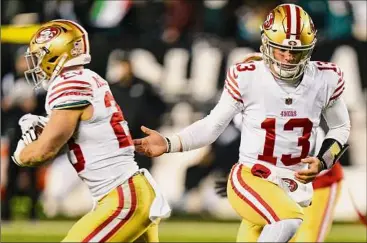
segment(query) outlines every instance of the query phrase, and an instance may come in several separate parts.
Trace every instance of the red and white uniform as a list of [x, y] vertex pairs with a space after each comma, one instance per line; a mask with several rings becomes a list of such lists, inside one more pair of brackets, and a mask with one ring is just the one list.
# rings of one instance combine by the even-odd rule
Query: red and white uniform
[[134, 148], [127, 124], [120, 108], [116, 103], [112, 95], [107, 82], [96, 73], [88, 69], [83, 69], [64, 72], [55, 79], [51, 84], [48, 89], [45, 106], [47, 113], [50, 114], [52, 110], [72, 108], [89, 104], [93, 106], [93, 116], [90, 120], [80, 122], [73, 136], [68, 143], [69, 150], [68, 157], [76, 170], [79, 176], [88, 186], [93, 197], [97, 201], [113, 189], [120, 185], [134, 174], [139, 169], [134, 159]]
[[239, 163], [250, 164], [258, 163], [297, 171], [308, 165], [300, 163], [301, 159], [306, 157], [314, 149], [316, 141], [316, 129], [319, 125], [322, 114], [328, 123], [329, 131], [325, 138], [332, 137], [344, 145], [349, 135], [349, 116], [344, 102], [339, 98], [344, 89], [344, 83], [343, 74], [335, 64], [322, 62], [310, 62], [306, 67], [303, 78], [298, 86], [286, 89], [273, 76], [263, 61], [247, 63], [242, 63], [231, 66], [227, 73], [224, 90], [221, 98], [217, 105], [208, 116], [188, 127], [178, 134], [181, 140], [184, 151], [194, 149], [209, 144], [215, 140], [237, 113], [242, 113], [242, 136], [239, 154]]

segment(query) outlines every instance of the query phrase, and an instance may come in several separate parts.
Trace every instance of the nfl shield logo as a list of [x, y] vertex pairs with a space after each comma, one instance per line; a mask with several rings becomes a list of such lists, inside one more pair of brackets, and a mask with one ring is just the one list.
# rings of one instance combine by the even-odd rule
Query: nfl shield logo
[[287, 105], [291, 105], [292, 103], [292, 98], [286, 98], [285, 101], [286, 106]]

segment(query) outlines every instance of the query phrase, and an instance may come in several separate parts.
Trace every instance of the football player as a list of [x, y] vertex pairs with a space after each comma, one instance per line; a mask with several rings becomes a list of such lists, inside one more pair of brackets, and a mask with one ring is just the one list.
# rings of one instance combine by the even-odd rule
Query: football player
[[[241, 133], [241, 143], [239, 151], [239, 162], [233, 166], [227, 185], [228, 198], [232, 206], [242, 218], [247, 233], [242, 240], [252, 242], [288, 242], [300, 226], [304, 217], [304, 208], [310, 205], [313, 193], [311, 181], [322, 171], [331, 168], [347, 147], [346, 143], [350, 132], [350, 122], [346, 105], [340, 97], [344, 89], [343, 73], [334, 63], [309, 61], [316, 42], [316, 31], [309, 15], [299, 6], [292, 4], [281, 4], [271, 11], [261, 27], [262, 42], [261, 49], [263, 61], [235, 64], [229, 68], [222, 95], [220, 99], [209, 115], [184, 129], [179, 133], [166, 137], [155, 131], [143, 126], [142, 129], [148, 136], [134, 141], [136, 150], [148, 156], [158, 156], [165, 153], [188, 151], [208, 145], [216, 139], [236, 114], [241, 113], [243, 118]], [[318, 155], [308, 157], [310, 151], [314, 150], [316, 130], [319, 126], [321, 115], [327, 121], [329, 128]]]
[[[312, 182], [314, 193], [312, 199], [312, 204], [304, 209], [305, 216], [302, 223], [295, 236], [290, 240], [293, 242], [323, 242], [328, 234], [331, 228], [333, 220], [333, 213], [339, 197], [341, 189], [341, 185], [343, 177], [343, 169], [339, 162], [336, 162], [334, 166], [329, 170], [325, 170], [319, 174], [317, 176]], [[315, 147], [315, 151], [319, 150], [325, 135], [324, 129], [326, 130], [326, 125], [324, 120], [321, 120], [320, 126], [317, 130], [316, 142]], [[242, 223], [238, 231], [237, 238], [238, 243], [246, 239], [247, 227], [246, 223]], [[257, 61], [262, 61], [262, 53], [251, 53], [244, 58], [243, 63]], [[221, 179], [216, 182], [216, 191], [220, 196], [227, 197], [226, 187]], [[239, 122], [238, 127], [241, 128], [242, 122]]]
[[131, 242], [138, 239], [149, 242], [158, 242], [158, 235], [157, 224], [160, 218], [168, 217], [170, 209], [162, 194], [148, 171], [139, 169], [134, 159], [134, 147], [127, 123], [119, 106], [112, 95], [107, 81], [91, 70], [83, 67], [91, 61], [88, 35], [84, 28], [72, 21], [60, 19], [48, 22], [42, 25], [32, 38], [25, 56], [28, 64], [28, 69], [25, 73], [28, 82], [40, 87], [47, 89], [47, 94], [45, 106], [49, 119], [43, 129], [35, 133], [32, 125], [19, 141], [18, 146], [13, 156], [14, 162], [20, 166], [40, 166], [51, 160], [61, 152], [66, 150], [68, 159], [72, 164], [79, 176], [87, 185], [94, 200], [94, 208], [72, 227], [63, 241], [68, 242]]

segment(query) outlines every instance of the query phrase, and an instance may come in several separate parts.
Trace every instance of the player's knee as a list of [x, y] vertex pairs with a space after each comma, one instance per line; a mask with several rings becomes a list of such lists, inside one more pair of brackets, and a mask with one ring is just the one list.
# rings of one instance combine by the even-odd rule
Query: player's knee
[[293, 234], [292, 234], [293, 236], [301, 225], [302, 221], [302, 219], [284, 219], [286, 220], [282, 220], [284, 225], [285, 225], [285, 227], [289, 229], [289, 231], [293, 232]]
[[267, 224], [263, 229], [259, 238], [258, 237], [258, 242], [288, 242], [294, 235], [300, 226], [302, 222], [302, 219], [299, 219], [296, 218], [292, 219], [285, 219], [271, 224]]

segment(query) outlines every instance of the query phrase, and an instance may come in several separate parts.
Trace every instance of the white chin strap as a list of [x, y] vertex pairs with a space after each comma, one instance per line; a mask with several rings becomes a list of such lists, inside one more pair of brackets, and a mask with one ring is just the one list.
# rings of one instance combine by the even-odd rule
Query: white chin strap
[[299, 69], [299, 66], [294, 68], [293, 70], [289, 70], [281, 69], [278, 65], [277, 63], [273, 63], [272, 65], [275, 72], [281, 77], [290, 78], [294, 76], [298, 73]]

